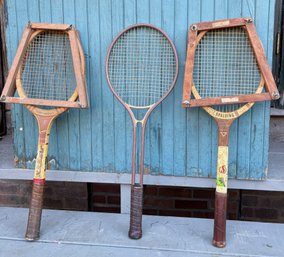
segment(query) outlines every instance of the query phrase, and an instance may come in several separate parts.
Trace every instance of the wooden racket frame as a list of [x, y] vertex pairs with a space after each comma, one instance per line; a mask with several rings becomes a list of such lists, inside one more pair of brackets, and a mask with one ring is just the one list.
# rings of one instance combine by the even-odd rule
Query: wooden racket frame
[[[37, 121], [39, 134], [38, 139], [38, 145], [36, 161], [33, 182], [32, 194], [29, 211], [27, 228], [25, 238], [29, 241], [37, 240], [39, 238], [42, 210], [47, 161], [48, 146], [50, 131], [53, 123], [56, 118], [71, 107], [77, 108], [88, 107], [87, 95], [85, 91], [85, 62], [83, 50], [80, 43], [79, 34], [73, 26], [62, 24], [37, 24], [29, 24], [25, 30], [7, 80], [5, 90], [1, 95], [5, 95], [6, 102], [24, 104], [30, 112], [32, 112]], [[75, 75], [77, 86], [74, 92], [67, 101], [58, 101], [26, 98], [21, 78], [21, 67], [23, 64], [25, 51], [26, 51], [29, 44], [37, 35], [48, 30], [54, 30], [66, 32], [69, 36]], [[37, 107], [42, 105], [47, 106], [54, 106], [54, 109], [44, 109]], [[6, 97], [6, 95], [14, 95], [16, 88], [18, 93], [19, 97]], [[81, 91], [82, 102], [75, 102], [79, 95]], [[17, 87], [12, 87], [10, 86], [15, 83]]]
[[[142, 23], [129, 26], [120, 32], [114, 39], [109, 47], [106, 59], [106, 76], [108, 84], [110, 89], [114, 95], [118, 100], [126, 109], [130, 115], [133, 127], [132, 152], [132, 168], [131, 191], [130, 223], [129, 233], [128, 234], [131, 239], [140, 239], [142, 236], [142, 222], [143, 200], [143, 182], [144, 156], [145, 134], [145, 130], [148, 119], [151, 113], [169, 94], [173, 88], [176, 82], [178, 74], [178, 58], [177, 53], [175, 47], [173, 43], [167, 34], [159, 28], [153, 25], [149, 24]], [[108, 63], [112, 48], [119, 38], [127, 31], [137, 27], [149, 27], [154, 29], [162, 33], [166, 37], [172, 48], [175, 56], [176, 63], [176, 67], [175, 76], [171, 85], [168, 90], [166, 94], [162, 97], [155, 103], [148, 106], [133, 106], [128, 104], [123, 101], [115, 91], [112, 86], [108, 73]], [[140, 123], [142, 127], [141, 138], [141, 146], [139, 160], [139, 183], [135, 183], [136, 171], [136, 165], [137, 131], [137, 125]], [[132, 110], [132, 109], [148, 109], [145, 114], [143, 120], [137, 120]]]
[[[185, 73], [184, 78], [183, 99], [182, 107], [194, 107], [199, 106], [203, 108], [207, 113], [213, 117], [217, 124], [218, 128], [218, 157], [216, 177], [215, 207], [214, 220], [214, 224], [213, 245], [217, 247], [225, 247], [226, 243], [226, 226], [227, 204], [228, 163], [228, 155], [229, 129], [234, 120], [243, 114], [251, 108], [255, 102], [275, 99], [279, 99], [279, 94], [271, 73], [267, 62], [265, 58], [263, 47], [258, 37], [254, 26], [250, 18], [242, 18], [238, 19], [233, 19], [210, 22], [199, 23], [191, 26], [188, 37], [188, 46]], [[202, 99], [195, 87], [193, 79], [194, 61], [195, 50], [199, 42], [207, 32], [211, 30], [231, 27], [241, 27], [246, 30], [254, 52], [259, 67], [260, 75], [260, 81], [255, 94], [210, 98]], [[244, 103], [239, 109], [229, 112], [220, 112], [209, 106], [216, 105], [233, 104]], [[192, 93], [195, 99], [189, 99]], [[263, 93], [264, 86], [268, 92]]]
[[[221, 105], [237, 103], [242, 103], [263, 101], [279, 99], [280, 96], [268, 64], [263, 47], [251, 18], [237, 18], [235, 19], [230, 19], [198, 23], [190, 26], [188, 34], [187, 54], [185, 68], [183, 88], [182, 106], [187, 107]], [[251, 44], [259, 68], [264, 80], [264, 84], [267, 92], [261, 92], [256, 94], [240, 95], [220, 97], [215, 97], [203, 99], [191, 99], [191, 92], [194, 86], [193, 77], [195, 51], [200, 39], [200, 33], [205, 33], [208, 31], [223, 28], [229, 28], [232, 27], [241, 27], [245, 29]]]
[[[82, 74], [82, 69], [80, 61], [80, 51], [81, 45], [78, 31], [71, 25], [65, 24], [58, 24], [36, 23], [29, 23], [26, 27], [24, 31], [20, 42], [13, 62], [11, 67], [3, 90], [1, 94], [0, 100], [1, 102], [10, 103], [26, 104], [47, 106], [77, 108], [87, 108], [89, 104], [87, 95], [85, 78]], [[69, 38], [73, 62], [74, 68], [74, 72], [77, 83], [76, 88], [78, 95], [75, 100], [71, 99], [67, 101], [57, 100], [50, 100], [42, 99], [30, 98], [26, 96], [14, 96], [16, 89], [16, 82], [18, 71], [22, 62], [29, 43], [34, 36], [42, 31], [47, 31], [52, 30], [60, 31], [67, 34]]]

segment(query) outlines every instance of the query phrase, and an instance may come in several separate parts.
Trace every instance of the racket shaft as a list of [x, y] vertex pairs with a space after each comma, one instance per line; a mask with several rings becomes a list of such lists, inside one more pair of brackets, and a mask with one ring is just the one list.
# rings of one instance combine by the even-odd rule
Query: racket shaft
[[227, 202], [227, 192], [228, 170], [228, 146], [218, 146], [218, 156], [217, 173], [216, 184], [215, 203], [214, 226], [214, 230], [213, 245], [220, 247], [224, 247], [226, 244], [226, 224]]
[[142, 236], [142, 220], [143, 200], [143, 186], [138, 185], [132, 185], [131, 188], [131, 199], [130, 218], [130, 222], [129, 237], [133, 239], [140, 239]]

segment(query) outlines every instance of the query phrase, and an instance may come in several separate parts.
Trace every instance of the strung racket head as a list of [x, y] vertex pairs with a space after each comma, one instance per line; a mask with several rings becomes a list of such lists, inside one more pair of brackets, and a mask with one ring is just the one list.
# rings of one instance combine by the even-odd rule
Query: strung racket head
[[[263, 49], [251, 19], [233, 19], [220, 21], [195, 24], [190, 27], [184, 86], [183, 95], [183, 107], [204, 106], [210, 106], [217, 105], [214, 109], [221, 112], [231, 113], [235, 112], [234, 118], [242, 114], [235, 111], [245, 106], [238, 104], [268, 100], [277, 99], [279, 94], [274, 81], [265, 57]], [[192, 93], [195, 99], [189, 99]], [[190, 61], [194, 65], [189, 65]]]
[[106, 75], [109, 87], [114, 94], [125, 107], [144, 108], [159, 104], [170, 92], [174, 85], [178, 74], [178, 59], [175, 47], [167, 35], [160, 29], [152, 25], [146, 24], [138, 24], [129, 27], [124, 30], [115, 38], [110, 47], [107, 55], [106, 64]]
[[[87, 100], [84, 76], [85, 68], [84, 57], [77, 31], [71, 25], [57, 24], [29, 24], [24, 33], [5, 86], [1, 98], [7, 102], [29, 104], [36, 106], [61, 107], [73, 107], [78, 108], [88, 106]], [[12, 95], [14, 92], [12, 86], [16, 81], [17, 96]]]

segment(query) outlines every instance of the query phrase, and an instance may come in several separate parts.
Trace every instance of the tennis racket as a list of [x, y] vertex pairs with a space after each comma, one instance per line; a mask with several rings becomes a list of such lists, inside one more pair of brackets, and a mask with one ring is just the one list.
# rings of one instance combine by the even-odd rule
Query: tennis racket
[[[218, 127], [218, 156], [216, 182], [214, 228], [213, 245], [220, 247], [225, 247], [226, 241], [227, 188], [228, 178], [228, 151], [229, 129], [233, 121], [250, 109], [256, 101], [270, 100], [279, 97], [279, 95], [268, 66], [264, 56], [264, 52], [256, 33], [255, 29], [250, 19], [234, 19], [207, 23], [201, 23], [191, 26], [189, 34], [188, 51], [185, 75], [183, 102], [184, 106], [202, 106], [205, 111], [215, 119]], [[188, 85], [195, 99], [188, 99], [188, 94]], [[267, 89], [269, 88], [268, 92], [264, 92], [265, 84]]]
[[[139, 239], [142, 235], [143, 186], [143, 172], [144, 152], [145, 130], [147, 121], [151, 113], [160, 102], [169, 94], [173, 87], [177, 78], [178, 70], [178, 57], [174, 45], [166, 34], [160, 29], [152, 25], [144, 24], [138, 24], [127, 28], [120, 33], [114, 40], [110, 46], [107, 56], [106, 63], [106, 75], [109, 87], [115, 96], [127, 110], [131, 118], [133, 127], [132, 164], [131, 197], [130, 222], [129, 237], [133, 239]], [[141, 144], [139, 165], [136, 165], [136, 157], [137, 147], [139, 140]], [[140, 123], [142, 127], [141, 136], [142, 137], [138, 138], [137, 127]], [[139, 179], [136, 179], [136, 175], [139, 169]]]
[[[69, 25], [30, 24], [25, 31], [9, 75], [7, 81], [13, 81], [13, 76], [16, 81], [16, 88], [19, 96], [7, 98], [13, 101], [23, 103], [36, 118], [38, 126], [38, 145], [33, 184], [26, 235], [26, 240], [36, 240], [39, 238], [46, 171], [49, 137], [52, 125], [55, 119], [70, 107], [81, 107], [77, 101], [78, 95], [78, 87], [84, 88], [84, 57], [77, 31]], [[7, 85], [5, 92], [13, 91]], [[84, 103], [84, 108], [88, 103]]]

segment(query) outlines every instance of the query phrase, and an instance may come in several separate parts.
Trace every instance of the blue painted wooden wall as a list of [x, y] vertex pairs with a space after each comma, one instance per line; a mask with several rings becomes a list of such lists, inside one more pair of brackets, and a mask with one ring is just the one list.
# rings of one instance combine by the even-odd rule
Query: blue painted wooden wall
[[[179, 57], [179, 76], [174, 90], [164, 102], [152, 113], [146, 133], [145, 169], [151, 174], [185, 176], [215, 176], [217, 149], [217, 128], [211, 117], [201, 109], [181, 109], [181, 100], [188, 27], [192, 23], [217, 19], [252, 16], [271, 64], [275, 0], [152, 0], [11, 0], [6, 0], [8, 16], [8, 22], [6, 31], [9, 66], [13, 60], [22, 31], [29, 20], [33, 22], [68, 23], [75, 25], [80, 32], [86, 59], [88, 91], [91, 105], [88, 110], [72, 110], [61, 116], [53, 126], [49, 151], [49, 163], [52, 168], [88, 171], [129, 172], [131, 168], [131, 141], [132, 133], [130, 119], [122, 106], [112, 95], [107, 85], [104, 68], [108, 46], [117, 33], [127, 26], [136, 23], [151, 23], [163, 29], [175, 43]], [[232, 125], [230, 132], [229, 177], [252, 179], [262, 179], [266, 177], [267, 163], [269, 118], [269, 103], [259, 103]], [[23, 106], [14, 106], [13, 117], [15, 153], [18, 159], [18, 166], [33, 168], [37, 142], [37, 126], [32, 115]]]

